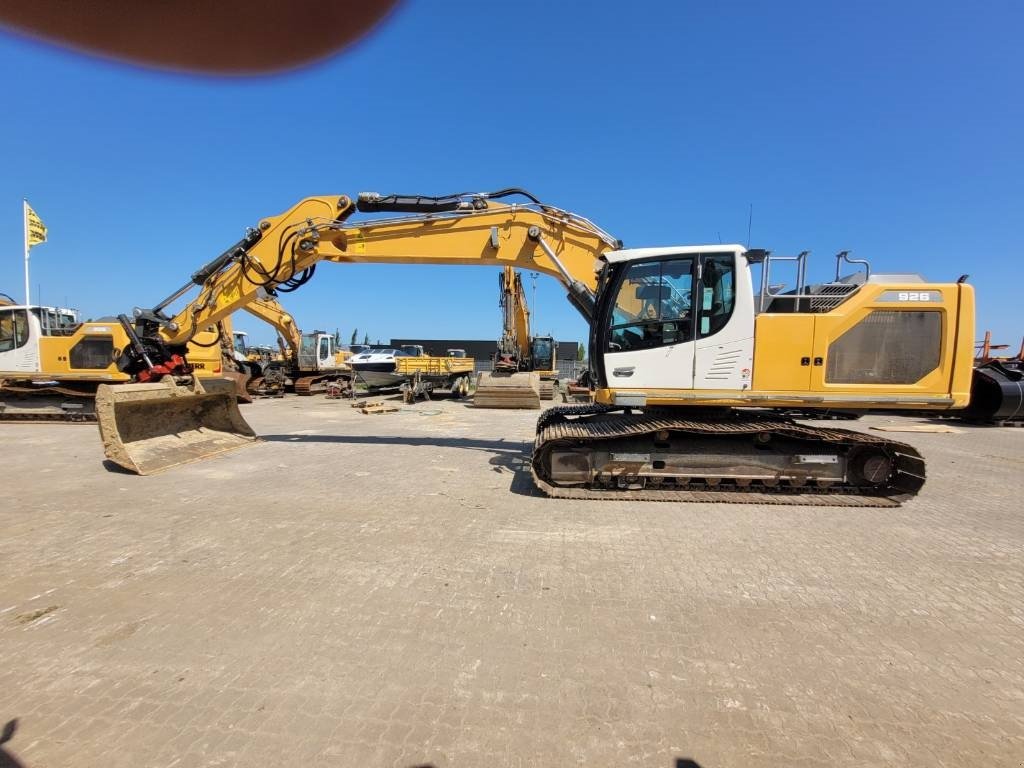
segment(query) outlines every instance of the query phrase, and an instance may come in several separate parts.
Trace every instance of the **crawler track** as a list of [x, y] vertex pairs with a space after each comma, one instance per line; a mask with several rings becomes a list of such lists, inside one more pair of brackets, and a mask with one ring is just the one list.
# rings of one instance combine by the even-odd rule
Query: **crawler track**
[[326, 392], [329, 383], [335, 381], [342, 382], [344, 387], [351, 387], [351, 377], [343, 374], [331, 373], [320, 374], [298, 378], [294, 380], [294, 390], [296, 395], [303, 396], [309, 396]]
[[[714, 502], [891, 507], [913, 497], [925, 482], [924, 460], [912, 446], [849, 430], [811, 427], [775, 416], [741, 412], [683, 418], [674, 413], [649, 412], [635, 415], [601, 405], [560, 406], [546, 411], [538, 421], [532, 468], [535, 483], [547, 495], [559, 498]], [[815, 479], [813, 464], [807, 464], [808, 478], [784, 479], [767, 478], [753, 479], [744, 475], [757, 451], [750, 448], [754, 442], [774, 447], [773, 458], [820, 453], [838, 456], [845, 466], [861, 468], [862, 475], [852, 468], [838, 479]], [[738, 445], [736, 468], [718, 466], [722, 473], [695, 471], [691, 477], [669, 477], [651, 469], [650, 456], [661, 450], [664, 456], [670, 440], [674, 451], [682, 444], [686, 449], [672, 455], [691, 457], [699, 466], [703, 459], [704, 444], [721, 449], [722, 444]], [[615, 473], [597, 472], [590, 481], [561, 482], [553, 478], [554, 452], [577, 463], [600, 464], [599, 455], [614, 457], [617, 450], [634, 462], [632, 469]], [[869, 481], [864, 477], [871, 474], [859, 457], [869, 457], [884, 469]], [[638, 455], [636, 445], [646, 446]]]
[[61, 385], [37, 386], [7, 382], [0, 382], [0, 421], [13, 422], [36, 422], [41, 421], [52, 422], [83, 423], [96, 422], [95, 406], [96, 385], [88, 384], [81, 387]]

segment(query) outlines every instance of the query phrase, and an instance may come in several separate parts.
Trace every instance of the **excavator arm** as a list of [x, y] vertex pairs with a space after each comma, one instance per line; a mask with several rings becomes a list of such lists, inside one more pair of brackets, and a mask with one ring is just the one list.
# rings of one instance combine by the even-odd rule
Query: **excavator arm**
[[548, 383], [543, 393], [539, 374], [534, 373], [531, 345], [530, 326], [530, 315], [523, 290], [521, 277], [514, 267], [506, 266], [499, 275], [499, 304], [502, 310], [503, 328], [491, 372], [481, 372], [478, 376], [474, 402], [477, 407], [496, 408], [515, 408], [540, 409], [542, 399], [552, 399], [554, 395], [553, 385]]
[[512, 266], [506, 266], [499, 276], [499, 301], [503, 317], [503, 331], [499, 345], [499, 358], [496, 365], [504, 362], [513, 366], [518, 370], [520, 362], [527, 360], [530, 354], [530, 314], [525, 298], [520, 274]]
[[284, 342], [293, 357], [298, 355], [301, 342], [301, 333], [291, 316], [278, 301], [270, 297], [264, 298], [257, 298], [244, 305], [243, 309], [250, 314], [272, 326]]
[[[510, 189], [499, 193], [449, 196], [444, 198], [388, 196], [365, 193], [355, 202], [346, 196], [305, 198], [283, 214], [263, 219], [237, 243], [193, 274], [191, 281], [151, 310], [135, 310], [135, 326], [151, 357], [164, 358], [187, 342], [195, 332], [234, 312], [264, 299], [269, 291], [293, 291], [311, 278], [319, 262], [513, 266], [549, 273], [565, 285], [572, 303], [589, 319], [592, 312], [601, 255], [622, 245], [590, 221], [571, 213], [535, 202], [510, 204], [494, 200], [519, 192]], [[398, 217], [349, 222], [356, 210], [368, 213], [404, 213]], [[199, 294], [172, 316], [167, 308], [198, 286]], [[142, 373], [150, 366], [136, 356], [126, 369]]]
[[[262, 219], [243, 238], [191, 275], [191, 280], [152, 309], [135, 309], [133, 324], [124, 316], [119, 317], [131, 341], [117, 364], [140, 383], [98, 392], [97, 415], [108, 459], [143, 475], [240, 447], [255, 438], [232, 399], [193, 378], [185, 353], [188, 341], [199, 330], [215, 324], [242, 308], [283, 327], [287, 325], [281, 313], [266, 303], [269, 295], [293, 291], [310, 279], [320, 263], [387, 263], [521, 267], [553, 275], [566, 287], [569, 299], [589, 321], [593, 315], [602, 254], [621, 247], [621, 243], [586, 219], [539, 202], [527, 193], [513, 189], [487, 194], [462, 194], [443, 197], [360, 195], [357, 202], [346, 196], [306, 198], [282, 214]], [[174, 313], [170, 306], [198, 288], [198, 294]], [[504, 201], [513, 196], [526, 196], [528, 203]], [[360, 221], [349, 220], [356, 211], [369, 215]]]

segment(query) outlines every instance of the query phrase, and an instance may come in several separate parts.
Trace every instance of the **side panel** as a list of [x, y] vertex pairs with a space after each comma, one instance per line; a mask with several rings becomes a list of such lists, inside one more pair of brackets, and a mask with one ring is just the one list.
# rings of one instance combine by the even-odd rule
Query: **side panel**
[[972, 389], [974, 368], [974, 342], [976, 338], [975, 324], [976, 320], [975, 297], [973, 286], [966, 284], [958, 284], [960, 303], [956, 330], [957, 334], [953, 364], [954, 368], [951, 378], [951, 393], [956, 403], [955, 407], [966, 407], [969, 403]]
[[396, 358], [396, 372], [401, 374], [410, 376], [417, 372], [427, 375], [470, 374], [474, 371], [475, 363], [474, 358], [462, 358], [430, 356], [422, 357], [404, 357]]
[[868, 394], [938, 396], [951, 394], [955, 375], [962, 366], [956, 359], [961, 356], [959, 317], [960, 286], [953, 284], [865, 285], [853, 299], [829, 313], [816, 315], [810, 390], [822, 393], [860, 395]]
[[[197, 333], [194, 338], [197, 343], [189, 342], [186, 354], [188, 360], [194, 367], [197, 376], [204, 377], [218, 377], [222, 375], [225, 356], [233, 356], [234, 349], [233, 343], [229, 350], [225, 350], [219, 342], [218, 332], [214, 327]], [[231, 334], [230, 326], [225, 329], [226, 334]], [[126, 337], [123, 341], [127, 343]]]
[[115, 345], [113, 336], [109, 333], [78, 333], [70, 337], [45, 337], [40, 340], [41, 370], [48, 373], [59, 374], [71, 374], [77, 372], [93, 375], [98, 374], [107, 374], [120, 376], [113, 359]]
[[813, 349], [815, 316], [807, 314], [784, 314], [772, 315], [763, 313], [757, 317], [755, 329], [753, 375], [753, 390], [758, 391], [780, 391], [805, 392], [810, 388], [811, 374], [811, 354]]
[[39, 339], [41, 372], [72, 377], [79, 372], [85, 379], [101, 378], [105, 380], [129, 380], [129, 376], [118, 371], [115, 362], [115, 357], [127, 343], [127, 337], [118, 323], [81, 323], [72, 336], [49, 336]]

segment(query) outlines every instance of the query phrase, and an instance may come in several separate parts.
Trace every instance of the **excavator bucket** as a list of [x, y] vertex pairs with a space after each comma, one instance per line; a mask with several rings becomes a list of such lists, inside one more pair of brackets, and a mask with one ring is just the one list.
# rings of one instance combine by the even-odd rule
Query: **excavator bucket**
[[159, 383], [112, 385], [100, 385], [97, 392], [96, 411], [106, 457], [112, 462], [132, 472], [142, 475], [153, 474], [178, 465], [207, 458], [253, 443], [258, 438], [239, 412], [234, 381], [223, 379], [196, 380], [192, 386], [175, 385], [170, 379]]
[[236, 399], [239, 404], [247, 404], [253, 402], [253, 397], [249, 390], [249, 385], [252, 378], [250, 374], [245, 372], [222, 371], [221, 376], [233, 383], [235, 389]]
[[532, 372], [505, 373], [501, 372], [482, 372], [479, 377], [474, 397], [474, 406], [483, 408], [540, 409], [541, 385], [539, 374]]

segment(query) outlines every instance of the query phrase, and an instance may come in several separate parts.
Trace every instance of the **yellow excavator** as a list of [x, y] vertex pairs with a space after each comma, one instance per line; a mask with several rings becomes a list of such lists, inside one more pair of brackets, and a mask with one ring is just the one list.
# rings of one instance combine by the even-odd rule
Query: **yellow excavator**
[[[536, 486], [549, 496], [596, 499], [704, 500], [890, 506], [915, 495], [925, 482], [925, 463], [916, 448], [876, 435], [803, 424], [781, 415], [781, 410], [947, 412], [967, 406], [971, 397], [975, 291], [964, 279], [933, 284], [914, 274], [873, 275], [865, 262], [862, 277], [840, 277], [841, 265], [858, 263], [840, 252], [834, 281], [806, 284], [806, 253], [786, 258], [738, 245], [698, 245], [629, 249], [586, 218], [542, 203], [521, 189], [441, 197], [364, 194], [305, 198], [284, 213], [263, 219], [238, 242], [193, 274], [192, 281], [150, 310], [137, 310], [120, 366], [141, 383], [99, 389], [100, 429], [109, 460], [141, 475], [250, 444], [256, 438], [231, 399], [208, 391], [182, 364], [189, 338], [278, 285], [301, 286], [319, 262], [511, 265], [552, 275], [566, 287], [569, 300], [589, 322], [595, 403], [551, 408], [538, 418], [531, 467]], [[784, 258], [797, 262], [797, 286], [786, 293], [773, 287], [769, 270]], [[167, 308], [197, 286], [199, 294], [177, 313]]]
[[503, 330], [493, 362], [492, 371], [479, 374], [473, 405], [488, 408], [518, 408], [539, 409], [541, 400], [553, 400], [557, 374], [557, 344], [551, 336], [531, 336], [530, 315], [520, 274], [512, 266], [505, 266], [499, 276], [499, 305], [502, 310]]
[[242, 309], [257, 318], [271, 325], [277, 331], [282, 360], [251, 366], [248, 388], [252, 394], [277, 394], [288, 389], [300, 395], [311, 395], [324, 392], [332, 385], [345, 392], [351, 390], [352, 370], [347, 361], [350, 354], [336, 345], [334, 335], [321, 331], [302, 333], [291, 316], [274, 297], [266, 295], [245, 304]]
[[[126, 333], [117, 319], [110, 317], [81, 323], [76, 310], [62, 307], [20, 304], [0, 293], [0, 421], [53, 421], [86, 422], [95, 420], [94, 401], [98, 385], [129, 383], [134, 377], [117, 368], [117, 359], [128, 344]], [[231, 331], [218, 330], [217, 322], [190, 338], [186, 353], [188, 365], [197, 376], [208, 379], [229, 377], [235, 369], [230, 356], [223, 356], [220, 341], [222, 335], [231, 338]]]

